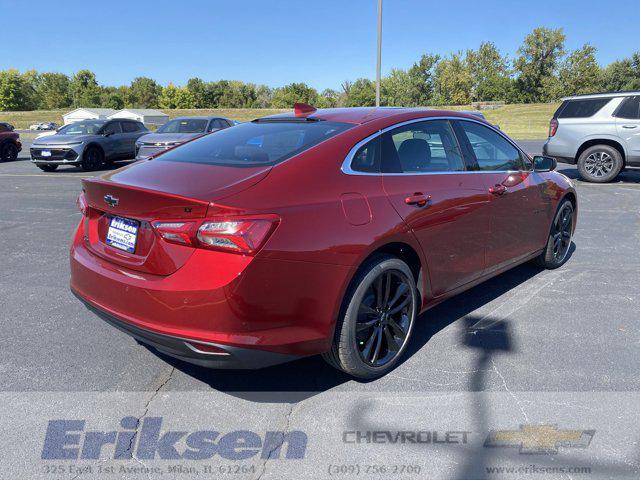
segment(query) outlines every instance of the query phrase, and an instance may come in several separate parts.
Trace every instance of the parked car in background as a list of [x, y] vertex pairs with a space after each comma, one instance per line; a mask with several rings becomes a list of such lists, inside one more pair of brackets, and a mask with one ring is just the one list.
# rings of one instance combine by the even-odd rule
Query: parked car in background
[[30, 125], [29, 129], [32, 130], [54, 130], [59, 127], [58, 126], [55, 122], [43, 122], [39, 123]]
[[603, 183], [613, 181], [622, 170], [628, 167], [640, 167], [640, 91], [599, 94], [581, 95], [564, 98], [550, 122], [549, 137], [543, 148], [543, 154], [555, 157], [558, 161], [577, 165], [578, 171], [582, 179], [591, 182]]
[[419, 313], [491, 277], [532, 259], [545, 268], [559, 268], [568, 258], [576, 222], [577, 195], [569, 179], [553, 171], [556, 161], [549, 157], [529, 157], [511, 139], [481, 119], [461, 113], [423, 109], [359, 108], [319, 110], [300, 104], [293, 112], [258, 119], [197, 139], [146, 162], [137, 162], [104, 176], [84, 179], [77, 203], [82, 215], [71, 246], [71, 289], [86, 305], [109, 323], [165, 354], [203, 366], [223, 368], [258, 368], [320, 353], [333, 366], [361, 379], [381, 376], [398, 364], [410, 340]]
[[126, 160], [135, 158], [135, 143], [138, 138], [148, 133], [148, 129], [140, 122], [129, 120], [87, 120], [70, 124], [61, 128], [54, 134], [43, 137], [36, 138], [32, 144], [30, 151], [32, 162], [45, 171], [55, 171], [58, 166], [67, 164], [80, 166], [87, 171], [99, 169], [104, 165], [117, 160]]
[[200, 117], [179, 117], [172, 120], [163, 125], [154, 133], [150, 133], [140, 138], [136, 143], [136, 160], [148, 158], [156, 154], [208, 133], [227, 128], [234, 125], [234, 121], [221, 117], [214, 117], [202, 116]]
[[12, 161], [17, 159], [18, 153], [22, 150], [22, 146], [19, 135], [14, 129], [12, 125], [2, 121], [0, 124], [0, 161]]

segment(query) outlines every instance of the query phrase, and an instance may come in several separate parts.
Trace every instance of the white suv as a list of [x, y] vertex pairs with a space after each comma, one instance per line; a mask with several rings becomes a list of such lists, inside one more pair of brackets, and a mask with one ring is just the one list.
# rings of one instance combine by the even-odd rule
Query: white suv
[[640, 167], [640, 91], [582, 95], [564, 98], [550, 123], [549, 137], [543, 148], [543, 154], [557, 158], [558, 161], [577, 165], [580, 176], [586, 181], [602, 183], [611, 181], [616, 178], [620, 171], [626, 167]]

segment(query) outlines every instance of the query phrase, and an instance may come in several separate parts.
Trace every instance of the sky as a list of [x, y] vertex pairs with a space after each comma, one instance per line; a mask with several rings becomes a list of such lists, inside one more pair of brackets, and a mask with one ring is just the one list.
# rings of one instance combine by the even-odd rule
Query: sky
[[[0, 0], [0, 11], [5, 19], [11, 14], [12, 22], [3, 21], [0, 30], [0, 70], [11, 68], [72, 73], [84, 67], [94, 71], [100, 85], [127, 85], [137, 76], [149, 76], [165, 86], [170, 82], [183, 86], [191, 76], [207, 80], [234, 79], [277, 87], [293, 82], [304, 82], [318, 89], [331, 88], [338, 89], [344, 80], [362, 77], [375, 78], [377, 0], [63, 0]], [[510, 0], [384, 0], [382, 68], [383, 75], [393, 68], [408, 68], [424, 53], [435, 53], [445, 56], [455, 51], [476, 48], [483, 41], [493, 41], [503, 53], [513, 56], [527, 33], [537, 26], [565, 29], [567, 49], [575, 49], [589, 42], [598, 49], [597, 59], [603, 66], [640, 49], [637, 39], [640, 5], [639, 0], [616, 0], [613, 14], [608, 15], [603, 0], [557, 0], [553, 2]]]

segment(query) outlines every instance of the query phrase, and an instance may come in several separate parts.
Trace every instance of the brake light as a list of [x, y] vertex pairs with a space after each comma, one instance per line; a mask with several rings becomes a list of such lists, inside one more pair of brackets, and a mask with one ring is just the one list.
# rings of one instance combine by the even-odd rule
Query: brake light
[[194, 222], [155, 222], [153, 225], [161, 237], [168, 242], [191, 246], [193, 245], [193, 233], [195, 225]]
[[88, 206], [85, 199], [84, 194], [85, 193], [81, 193], [77, 198], [76, 200], [76, 204], [78, 209], [84, 217], [88, 216]]
[[205, 221], [198, 230], [197, 238], [203, 247], [223, 250], [246, 254], [253, 254], [257, 252], [275, 228], [278, 222], [277, 217], [267, 216], [256, 218], [225, 219]]
[[549, 137], [554, 137], [557, 132], [557, 131], [559, 124], [558, 120], [554, 118], [550, 121], [549, 132]]
[[200, 248], [219, 250], [250, 255], [255, 254], [264, 244], [279, 222], [279, 217], [272, 215], [260, 215], [240, 218], [228, 217], [216, 219], [208, 219], [199, 224], [195, 222], [182, 222], [178, 221], [164, 222], [153, 222], [153, 226], [163, 240], [172, 243]]

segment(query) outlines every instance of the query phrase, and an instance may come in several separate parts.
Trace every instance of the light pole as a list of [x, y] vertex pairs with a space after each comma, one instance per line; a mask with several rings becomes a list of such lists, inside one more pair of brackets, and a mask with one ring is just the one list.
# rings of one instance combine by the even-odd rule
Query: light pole
[[380, 100], [381, 78], [381, 57], [382, 35], [382, 0], [378, 0], [378, 12], [377, 45], [377, 57], [376, 80], [376, 107], [380, 107]]

